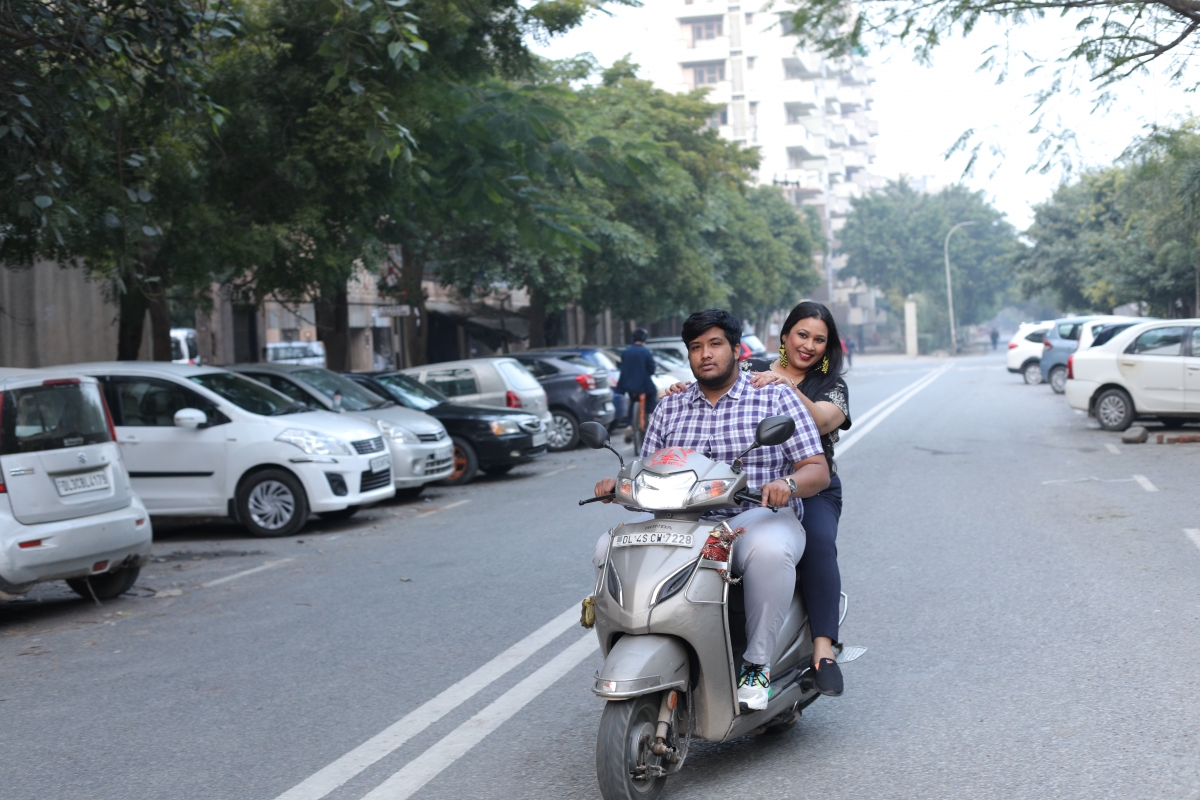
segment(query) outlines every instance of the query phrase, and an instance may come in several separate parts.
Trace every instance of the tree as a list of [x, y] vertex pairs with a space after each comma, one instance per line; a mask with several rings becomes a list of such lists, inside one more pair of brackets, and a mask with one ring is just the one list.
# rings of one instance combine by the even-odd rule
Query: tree
[[[1009, 294], [1012, 283], [1012, 264], [1017, 242], [1014, 228], [1004, 220], [1004, 215], [988, 203], [981, 192], [973, 192], [960, 185], [948, 187], [937, 194], [919, 193], [903, 179], [888, 184], [884, 190], [851, 201], [851, 211], [839, 236], [848, 263], [840, 275], [857, 277], [885, 291], [894, 310], [898, 311], [907, 295], [918, 293], [931, 299], [930, 309], [947, 308], [943, 247], [948, 231], [959, 222], [972, 221], [977, 224], [960, 229], [949, 242], [956, 325], [977, 323], [990, 317]], [[934, 325], [934, 333], [948, 342], [949, 334], [938, 329], [948, 325]]]

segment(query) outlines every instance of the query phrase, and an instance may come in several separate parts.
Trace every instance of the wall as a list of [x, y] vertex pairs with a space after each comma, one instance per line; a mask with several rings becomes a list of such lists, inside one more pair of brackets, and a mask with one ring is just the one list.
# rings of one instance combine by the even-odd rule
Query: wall
[[117, 307], [105, 299], [101, 285], [90, 281], [82, 269], [60, 267], [57, 263], [40, 261], [30, 268], [15, 270], [0, 266], [0, 366], [31, 368], [89, 361], [105, 361], [115, 359], [117, 351]]

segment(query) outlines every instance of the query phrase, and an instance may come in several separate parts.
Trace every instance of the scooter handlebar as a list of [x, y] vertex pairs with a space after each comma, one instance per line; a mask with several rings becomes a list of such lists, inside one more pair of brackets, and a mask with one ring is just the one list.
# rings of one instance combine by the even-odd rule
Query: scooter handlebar
[[[735, 500], [757, 504], [761, 504], [762, 500], [762, 492], [745, 489], [734, 495]], [[772, 512], [778, 512], [780, 506], [768, 505]]]
[[583, 500], [580, 500], [578, 504], [581, 506], [590, 503], [614, 499], [616, 497], [615, 493], [611, 493], [599, 496], [598, 496]]

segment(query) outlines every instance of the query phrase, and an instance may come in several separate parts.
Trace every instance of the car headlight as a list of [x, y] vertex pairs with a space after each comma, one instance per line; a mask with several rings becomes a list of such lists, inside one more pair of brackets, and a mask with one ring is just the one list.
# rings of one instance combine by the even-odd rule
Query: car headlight
[[310, 455], [349, 455], [350, 451], [346, 444], [334, 437], [307, 430], [297, 429], [286, 429], [276, 437], [276, 441], [284, 442], [295, 446]]
[[494, 420], [489, 424], [493, 433], [498, 436], [508, 435], [521, 433], [521, 428], [519, 422], [513, 418]]
[[376, 422], [377, 426], [382, 433], [393, 440], [408, 444], [416, 444], [420, 441], [416, 434], [410, 430], [402, 426], [381, 419]]
[[732, 485], [733, 481], [727, 480], [711, 480], [707, 481], [697, 482], [691, 490], [687, 498], [687, 504], [701, 503], [716, 499], [725, 493]]
[[650, 510], [683, 508], [696, 481], [695, 471], [688, 471], [660, 475], [647, 471], [640, 472], [634, 480], [634, 494], [636, 502], [639, 506]]

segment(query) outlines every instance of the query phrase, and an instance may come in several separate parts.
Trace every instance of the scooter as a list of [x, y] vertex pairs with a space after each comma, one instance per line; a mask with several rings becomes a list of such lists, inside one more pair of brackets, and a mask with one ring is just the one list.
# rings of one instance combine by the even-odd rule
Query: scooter
[[[786, 732], [800, 719], [801, 711], [819, 697], [811, 665], [813, 652], [803, 600], [797, 590], [784, 620], [770, 666], [772, 695], [764, 711], [743, 710], [738, 703], [736, 686], [746, 642], [742, 587], [727, 575], [731, 563], [704, 557], [721, 551], [706, 547], [711, 535], [729, 526], [700, 519], [707, 512], [761, 500], [761, 494], [749, 489], [740, 461], [751, 449], [781, 445], [793, 435], [796, 423], [788, 416], [774, 416], [759, 422], [754, 444], [730, 465], [682, 448], [667, 448], [627, 465], [610, 443], [606, 429], [596, 422], [580, 425], [580, 438], [592, 449], [609, 449], [622, 461], [614, 493], [581, 501], [579, 505], [607, 499], [628, 507], [655, 512], [653, 519], [614, 526], [594, 593], [595, 628], [605, 662], [595, 676], [594, 693], [607, 701], [601, 718], [596, 747], [597, 778], [604, 800], [652, 800], [662, 793], [667, 777], [682, 769], [693, 737], [719, 744], [747, 734]], [[838, 646], [837, 661], [844, 664], [859, 657], [867, 648]], [[846, 616], [845, 594], [840, 617]]]

